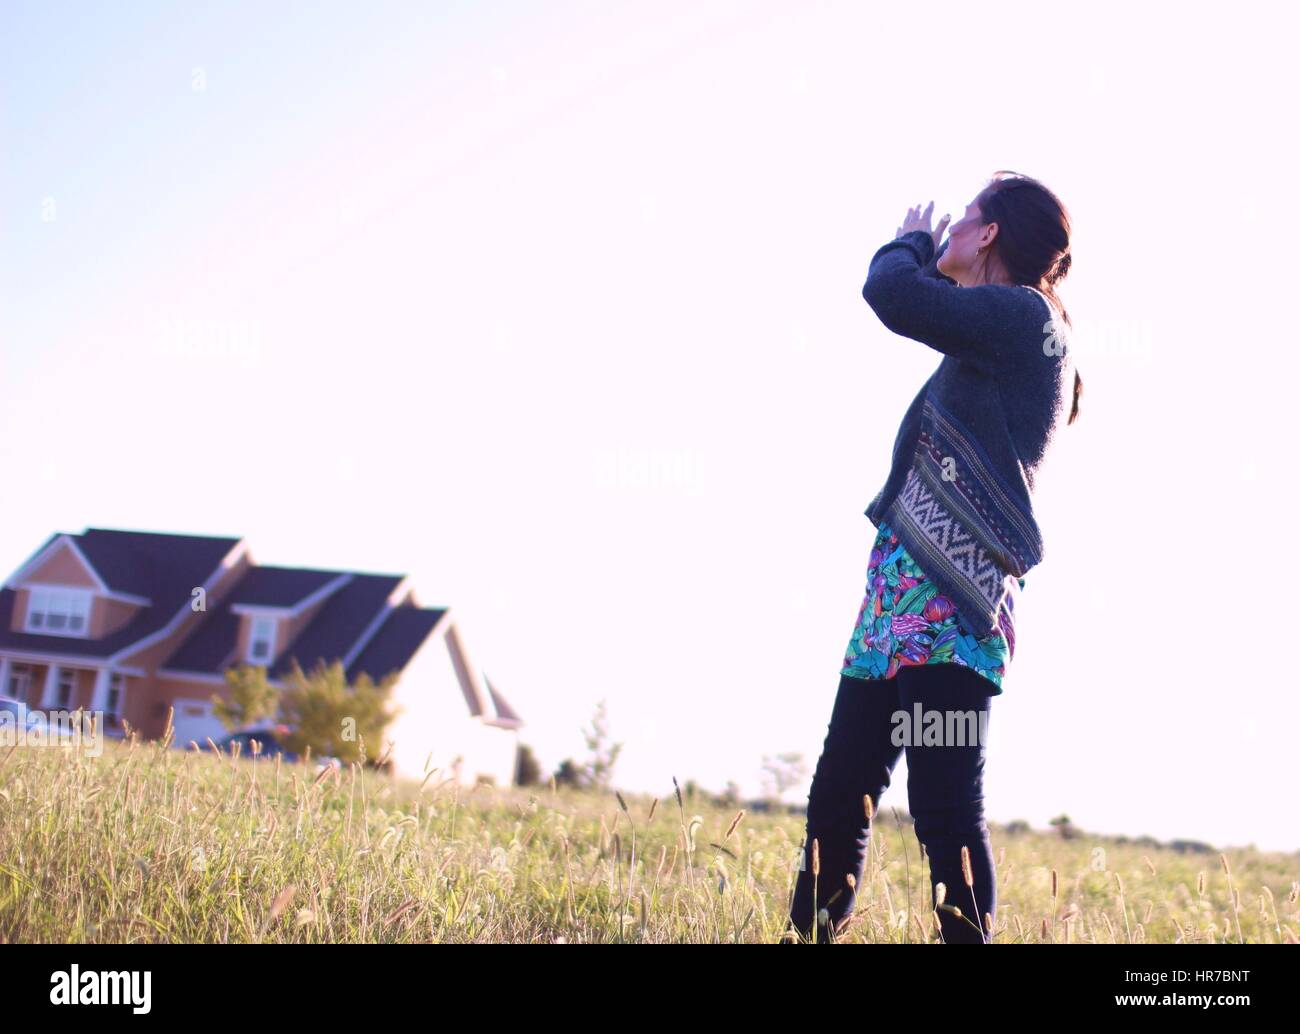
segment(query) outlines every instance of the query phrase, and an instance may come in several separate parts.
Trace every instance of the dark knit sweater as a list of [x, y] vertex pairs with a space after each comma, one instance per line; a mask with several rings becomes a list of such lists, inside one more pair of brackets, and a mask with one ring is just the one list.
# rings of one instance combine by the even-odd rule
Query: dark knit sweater
[[945, 354], [906, 411], [894, 443], [891, 469], [883, 487], [864, 511], [876, 526], [886, 520], [940, 591], [951, 598], [978, 636], [992, 633], [1009, 596], [1019, 593], [1021, 577], [1044, 558], [1043, 539], [1031, 506], [1034, 478], [1071, 408], [1074, 368], [1069, 346], [1069, 328], [1043, 294], [1028, 286], [984, 285], [963, 288], [937, 271], [936, 263], [947, 247], [946, 241], [936, 254], [931, 234], [917, 229], [882, 245], [872, 258], [862, 296], [887, 328]]

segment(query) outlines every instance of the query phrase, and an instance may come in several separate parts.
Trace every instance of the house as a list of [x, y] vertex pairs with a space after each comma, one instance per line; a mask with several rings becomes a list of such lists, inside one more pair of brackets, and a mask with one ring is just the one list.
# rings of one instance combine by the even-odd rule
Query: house
[[[400, 711], [386, 733], [396, 774], [420, 780], [429, 766], [443, 770], [434, 778], [470, 783], [485, 775], [504, 787], [513, 784], [519, 716], [471, 659], [450, 609], [421, 607], [405, 576], [256, 565], [244, 539], [89, 528], [79, 534], [54, 533], [0, 589], [0, 693], [42, 710], [85, 708], [103, 714], [105, 730], [120, 729], [123, 721], [148, 738], [163, 735], [171, 708], [177, 746], [225, 735], [225, 729], [212, 713], [212, 696], [226, 693], [225, 669], [243, 663], [265, 666], [272, 685], [282, 685], [295, 660], [307, 671], [319, 661], [342, 661], [351, 682], [364, 672], [376, 681], [399, 672], [393, 700]], [[371, 757], [381, 755], [384, 744], [366, 747]]]

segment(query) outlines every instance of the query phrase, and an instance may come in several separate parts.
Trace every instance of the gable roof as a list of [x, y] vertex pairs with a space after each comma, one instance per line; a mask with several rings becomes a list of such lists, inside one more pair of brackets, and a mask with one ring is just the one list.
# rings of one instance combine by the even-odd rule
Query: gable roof
[[366, 648], [365, 638], [389, 604], [390, 598], [404, 582], [404, 576], [306, 570], [300, 579], [291, 568], [272, 568], [269, 577], [258, 573], [264, 569], [254, 567], [244, 575], [227, 596], [160, 666], [165, 671], [219, 676], [227, 666], [240, 660], [235, 654], [240, 626], [239, 608], [256, 599], [260, 604], [282, 606], [295, 594], [300, 602], [337, 580], [345, 579], [322, 603], [319, 610], [291, 642], [277, 644], [280, 649], [267, 670], [273, 680], [290, 674], [295, 660], [307, 672], [320, 662], [346, 661], [350, 655]]
[[8, 587], [17, 588], [32, 581], [32, 575], [54, 559], [62, 549], [68, 550], [100, 591], [110, 591], [109, 587], [84, 554], [76, 542], [77, 536], [56, 532], [43, 543], [4, 584]]
[[390, 673], [403, 669], [447, 611], [443, 609], [402, 606], [390, 611], [374, 635], [347, 669], [347, 676], [350, 682], [365, 673], [378, 683]]
[[229, 598], [230, 604], [292, 609], [337, 580], [349, 577], [346, 572], [258, 565], [250, 570], [234, 589]]
[[93, 639], [15, 631], [10, 629], [17, 590], [10, 588], [0, 589], [0, 646], [18, 650], [95, 658], [111, 657], [165, 627], [191, 602], [193, 589], [205, 585], [242, 540], [237, 538], [181, 535], [91, 528], [79, 535], [56, 533], [33, 556], [33, 561], [63, 537], [71, 541], [109, 590], [147, 599], [151, 605], [142, 607], [128, 623], [105, 638]]
[[220, 674], [235, 650], [241, 618], [231, 611], [229, 603], [223, 603], [212, 611], [160, 666], [160, 670], [202, 674]]
[[351, 581], [330, 597], [312, 621], [281, 654], [270, 670], [271, 676], [279, 678], [291, 673], [295, 659], [306, 672], [320, 662], [346, 661], [351, 650], [364, 648], [362, 638], [382, 613], [391, 596], [406, 579], [400, 575], [356, 574]]
[[[282, 645], [267, 674], [277, 679], [287, 676], [296, 661], [307, 672], [318, 663], [343, 662], [349, 682], [365, 673], [377, 682], [406, 666], [448, 613], [448, 609], [418, 607], [402, 575], [251, 565], [159, 667], [161, 674], [218, 676], [234, 662], [243, 611], [266, 608], [285, 612], [287, 618], [318, 608], [292, 641]], [[125, 626], [100, 639], [10, 631], [17, 592], [13, 587], [0, 588], [0, 647], [47, 655], [102, 659], [131, 653], [170, 634], [190, 609], [194, 588], [205, 586], [240, 553], [243, 539], [90, 528], [79, 535], [54, 533], [9, 581], [14, 586], [65, 543], [88, 567], [97, 584], [118, 598], [142, 604]], [[466, 700], [473, 714], [490, 724], [516, 728], [522, 721], [486, 676], [487, 700]]]
[[192, 589], [203, 584], [229, 553], [241, 542], [240, 538], [185, 535], [112, 530], [92, 528], [77, 536], [70, 536], [110, 589], [146, 598], [160, 604], [165, 600], [189, 598]]

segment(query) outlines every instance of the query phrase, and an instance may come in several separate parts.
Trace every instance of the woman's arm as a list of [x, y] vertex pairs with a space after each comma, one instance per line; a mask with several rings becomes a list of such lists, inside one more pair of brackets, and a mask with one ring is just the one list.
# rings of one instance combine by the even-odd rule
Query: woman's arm
[[1007, 324], [1024, 316], [1028, 293], [1003, 285], [990, 284], [963, 288], [937, 271], [933, 238], [927, 230], [912, 230], [880, 247], [872, 258], [862, 296], [888, 329], [939, 351], [990, 371], [1001, 365], [1007, 350]]

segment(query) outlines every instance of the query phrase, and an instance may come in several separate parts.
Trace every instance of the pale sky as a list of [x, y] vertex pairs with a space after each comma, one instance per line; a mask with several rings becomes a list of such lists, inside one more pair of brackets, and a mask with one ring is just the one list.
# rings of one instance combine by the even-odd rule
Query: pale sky
[[[1072, 211], [1074, 265], [1062, 287], [1085, 387], [1081, 416], [1043, 467], [1036, 502], [1047, 558], [1025, 578], [1013, 665], [991, 711], [986, 797], [989, 819], [1045, 825], [1063, 811], [1085, 830], [1297, 850], [1295, 632], [1280, 608], [1299, 571], [1289, 541], [1296, 343], [1283, 264], [1270, 258], [1299, 171], [1292, 145], [1294, 20], [1285, 6], [1240, 4], [1204, 20], [1177, 6], [928, 5], [748, 3], [75, 4], [6, 2], [0, 10], [0, 479], [0, 566], [9, 574], [53, 531], [99, 526], [248, 537], [258, 562], [412, 574], [422, 604], [455, 608], [472, 654], [519, 711], [546, 771], [584, 750], [581, 729], [606, 698], [622, 788], [670, 795], [673, 777], [758, 793], [763, 755], [802, 751], [809, 771], [787, 800], [805, 800], [863, 591], [873, 527], [862, 511], [884, 481], [900, 416], [941, 355], [883, 329], [860, 295], [869, 260], [918, 201], [957, 217], [996, 168], [1040, 177]], [[907, 807], [904, 762], [881, 805]]]

